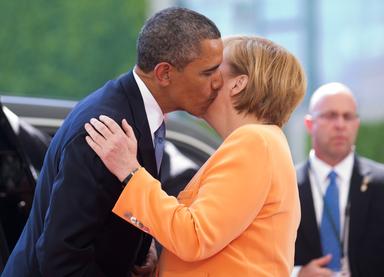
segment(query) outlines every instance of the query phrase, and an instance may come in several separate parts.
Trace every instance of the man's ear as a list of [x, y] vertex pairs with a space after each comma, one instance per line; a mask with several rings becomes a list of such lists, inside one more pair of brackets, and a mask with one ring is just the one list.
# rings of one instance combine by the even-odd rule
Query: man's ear
[[171, 72], [173, 68], [172, 65], [166, 62], [162, 62], [158, 64], [157, 64], [154, 69], [154, 75], [156, 79], [156, 80], [160, 85], [164, 87], [169, 85], [170, 83], [170, 72]]
[[235, 96], [236, 95], [242, 91], [244, 90], [247, 85], [248, 81], [248, 76], [246, 75], [240, 75], [235, 77], [234, 83], [231, 90], [231, 96]]
[[313, 119], [312, 115], [308, 114], [306, 114], [304, 118], [304, 124], [306, 128], [308, 134], [311, 134], [313, 125]]

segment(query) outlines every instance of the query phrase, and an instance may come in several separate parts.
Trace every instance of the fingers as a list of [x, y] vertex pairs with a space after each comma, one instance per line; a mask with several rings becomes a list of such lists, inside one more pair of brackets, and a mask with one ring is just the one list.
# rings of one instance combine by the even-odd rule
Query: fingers
[[326, 255], [317, 259], [314, 259], [313, 262], [319, 266], [325, 266], [331, 261], [332, 257], [332, 256], [333, 255], [329, 254], [327, 255]]
[[140, 266], [135, 266], [133, 270], [134, 273], [143, 275], [148, 274], [154, 271], [156, 267], [157, 259], [157, 254], [156, 249], [155, 242], [153, 239], [152, 242], [147, 254], [146, 261], [144, 265]]
[[90, 121], [90, 123], [93, 127], [98, 132], [105, 138], [109, 138], [112, 134], [112, 132], [107, 125], [106, 125], [102, 122], [95, 118], [91, 118]]
[[134, 132], [132, 128], [128, 123], [126, 119], [123, 119], [122, 121], [122, 125], [123, 129], [128, 137], [133, 138], [136, 140], [136, 138]]
[[[93, 143], [97, 144], [99, 147], [104, 144], [105, 140], [105, 138], [97, 132], [94, 126], [88, 123], [87, 122], [84, 126], [84, 127], [87, 132], [89, 136], [89, 139], [91, 139]], [[91, 120], [92, 122], [92, 119]]]
[[121, 127], [111, 118], [105, 115], [100, 115], [99, 118], [100, 121], [104, 123], [107, 128], [108, 128], [110, 132], [115, 133], [119, 133], [117, 132], [121, 131]]
[[306, 276], [318, 276], [331, 277], [332, 275], [332, 270], [329, 269], [325, 267], [324, 266], [329, 263], [330, 259], [331, 259], [331, 255], [325, 255], [327, 256], [319, 257], [321, 258], [311, 260], [309, 263], [301, 268], [298, 274], [299, 277]]
[[87, 143], [88, 143], [88, 144], [96, 153], [98, 155], [100, 154], [102, 150], [100, 146], [96, 143], [94, 141], [90, 136], [86, 136], [85, 138]]
[[100, 115], [99, 120], [95, 118], [91, 118], [89, 123], [86, 123], [84, 126], [89, 136], [87, 140], [88, 144], [96, 151], [96, 149], [100, 153], [107, 151], [110, 151], [117, 147], [118, 149], [124, 145], [133, 145], [137, 143], [133, 130], [125, 119], [122, 121], [123, 129], [113, 119], [109, 117], [104, 115]]

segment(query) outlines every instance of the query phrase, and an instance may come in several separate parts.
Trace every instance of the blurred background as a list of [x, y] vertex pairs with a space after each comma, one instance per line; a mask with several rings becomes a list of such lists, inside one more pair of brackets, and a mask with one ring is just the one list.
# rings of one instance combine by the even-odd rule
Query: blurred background
[[384, 1], [380, 0], [220, 0], [154, 0], [150, 1], [118, 0], [59, 0], [55, 1], [41, 0], [28, 1], [24, 0], [0, 0], [0, 95], [14, 95], [79, 100], [109, 80], [132, 68], [135, 62], [135, 47], [137, 35], [146, 18], [160, 9], [171, 6], [180, 6], [190, 8], [200, 12], [212, 19], [219, 27], [223, 35], [238, 34], [254, 34], [264, 36], [282, 45], [295, 54], [303, 64], [308, 77], [308, 89], [306, 98], [294, 114], [285, 129], [296, 163], [306, 158], [309, 147], [309, 141], [304, 129], [303, 120], [310, 94], [320, 85], [327, 82], [336, 81], [345, 83], [354, 91], [359, 103], [359, 112], [362, 122], [356, 150], [361, 154], [384, 163], [384, 110], [383, 106], [384, 56]]

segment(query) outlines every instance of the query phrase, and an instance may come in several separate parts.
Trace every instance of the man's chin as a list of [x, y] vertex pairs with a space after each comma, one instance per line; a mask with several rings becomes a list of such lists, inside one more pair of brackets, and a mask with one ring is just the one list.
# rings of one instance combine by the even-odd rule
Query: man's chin
[[345, 158], [350, 153], [351, 149], [346, 147], [338, 147], [333, 149], [334, 156], [341, 160]]

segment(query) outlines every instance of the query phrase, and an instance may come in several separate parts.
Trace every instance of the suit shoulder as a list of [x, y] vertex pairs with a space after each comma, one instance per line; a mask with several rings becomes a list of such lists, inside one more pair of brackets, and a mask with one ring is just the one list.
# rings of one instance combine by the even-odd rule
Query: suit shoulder
[[371, 177], [378, 182], [384, 184], [384, 164], [367, 158], [365, 157], [358, 157], [358, 160], [360, 164], [360, 166], [370, 173]]
[[358, 156], [358, 160], [362, 163], [366, 164], [370, 166], [375, 167], [379, 169], [384, 169], [384, 164], [368, 158], [366, 157]]
[[296, 165], [295, 166], [296, 171], [297, 179], [299, 185], [304, 182], [305, 178], [306, 180], [307, 173], [308, 161], [304, 161]]
[[295, 168], [297, 172], [305, 170], [305, 169], [307, 165], [308, 161], [306, 160], [307, 161], [303, 161], [295, 165]]

